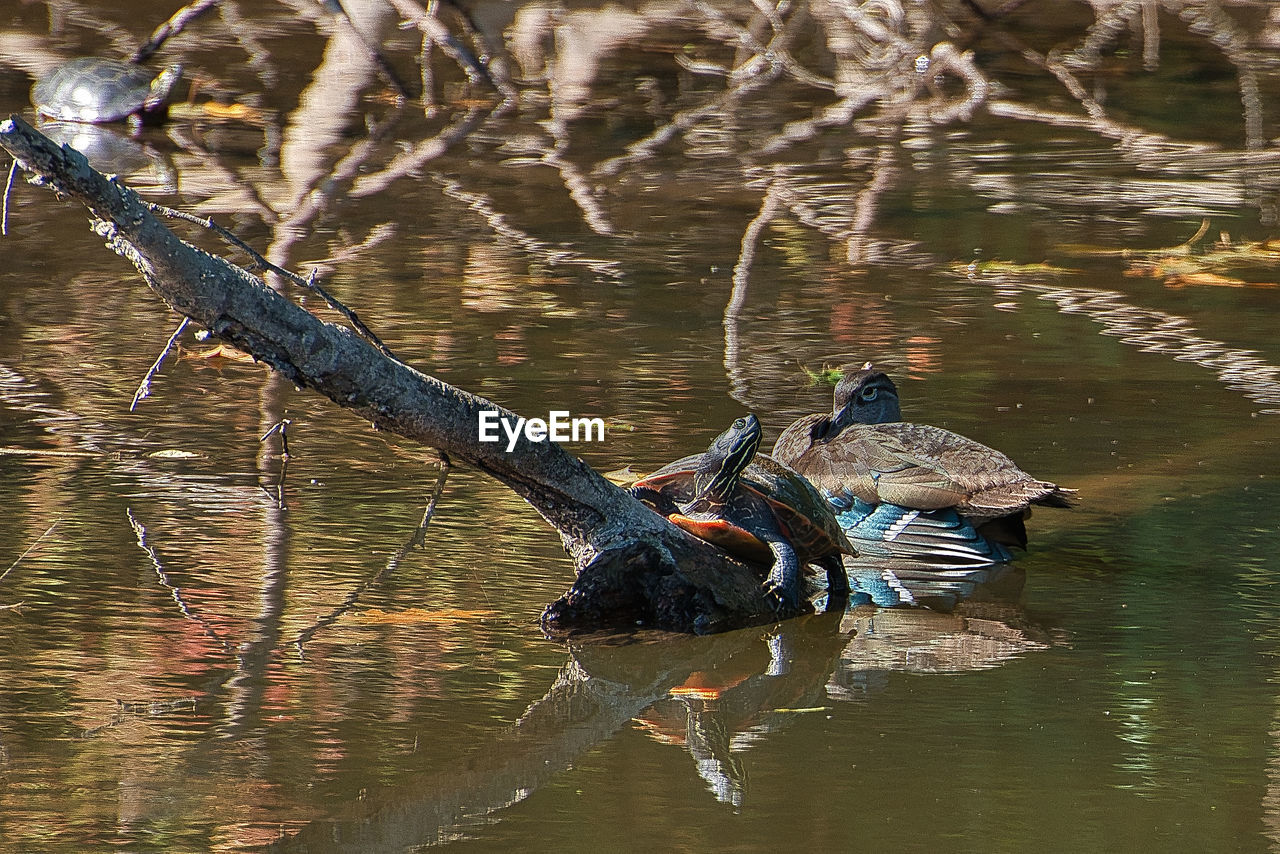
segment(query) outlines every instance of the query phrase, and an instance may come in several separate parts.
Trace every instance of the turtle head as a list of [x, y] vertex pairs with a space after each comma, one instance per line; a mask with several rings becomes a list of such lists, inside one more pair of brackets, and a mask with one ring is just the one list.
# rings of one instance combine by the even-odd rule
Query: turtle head
[[183, 70], [182, 64], [171, 64], [163, 69], [151, 82], [147, 96], [142, 107], [142, 112], [151, 113], [162, 111], [166, 106], [178, 81], [181, 77]]
[[895, 384], [884, 372], [877, 370], [868, 362], [860, 370], [846, 375], [835, 388], [834, 396], [833, 417], [825, 438], [831, 438], [852, 424], [871, 424], [901, 421], [899, 400]]
[[762, 428], [754, 415], [749, 415], [736, 419], [731, 426], [713, 440], [695, 474], [696, 499], [703, 499], [718, 503], [726, 500], [736, 485], [739, 477], [755, 456], [762, 439]]

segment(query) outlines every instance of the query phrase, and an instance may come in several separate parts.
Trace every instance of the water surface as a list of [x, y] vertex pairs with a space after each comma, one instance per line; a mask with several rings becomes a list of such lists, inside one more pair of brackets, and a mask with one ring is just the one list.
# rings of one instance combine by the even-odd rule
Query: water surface
[[[607, 442], [572, 447], [600, 470], [647, 470], [701, 448], [735, 416], [753, 410], [772, 433], [831, 399], [806, 373], [870, 359], [894, 372], [908, 419], [941, 425], [1002, 449], [1034, 474], [1081, 490], [1080, 508], [1034, 514], [1029, 552], [989, 585], [931, 598], [932, 609], [872, 606], [702, 639], [639, 633], [570, 643], [544, 638], [537, 617], [573, 580], [557, 535], [519, 498], [477, 472], [455, 466], [422, 547], [406, 548], [438, 475], [435, 457], [186, 334], [136, 412], [128, 403], [179, 320], [85, 226], [84, 212], [38, 188], [15, 185], [0, 260], [0, 760], [0, 849], [7, 851], [407, 850], [431, 843], [467, 850], [1269, 850], [1279, 838], [1276, 703], [1280, 356], [1274, 239], [1280, 169], [1275, 22], [1266, 3], [1215, 3], [1118, 4], [1095, 25], [1090, 5], [1034, 3], [985, 28], [960, 4], [812, 4], [782, 9], [779, 36], [753, 6], [480, 4], [440, 19], [464, 42], [481, 32], [519, 98], [512, 110], [440, 52], [432, 60], [431, 109], [395, 97], [347, 26], [311, 9], [227, 7], [163, 47], [209, 93], [261, 110], [252, 121], [188, 120], [142, 134], [142, 165], [126, 178], [157, 201], [217, 219], [280, 265], [311, 269], [409, 364], [530, 416], [561, 408], [609, 422]], [[30, 115], [26, 88], [47, 64], [92, 49], [127, 55], [169, 11], [125, 2], [86, 25], [40, 3], [14, 10], [0, 39], [0, 106]], [[379, 4], [347, 4], [416, 94], [421, 37]], [[980, 99], [959, 69], [925, 81], [916, 60], [942, 42], [967, 51], [990, 87]], [[755, 43], [774, 40], [809, 76], [761, 67], [733, 78], [704, 71], [748, 67]], [[852, 121], [805, 124], [863, 91]], [[268, 428], [289, 418], [287, 467]]]

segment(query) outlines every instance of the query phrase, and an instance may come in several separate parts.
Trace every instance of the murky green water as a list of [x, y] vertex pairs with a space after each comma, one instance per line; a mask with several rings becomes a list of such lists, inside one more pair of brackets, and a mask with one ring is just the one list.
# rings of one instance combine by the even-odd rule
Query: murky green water
[[[599, 469], [649, 469], [694, 450], [748, 408], [774, 432], [830, 400], [804, 371], [874, 359], [897, 377], [908, 419], [942, 425], [1002, 449], [1033, 473], [1081, 489], [1078, 510], [1036, 512], [1029, 550], [1002, 579], [940, 609], [870, 606], [710, 638], [637, 637], [567, 644], [543, 638], [537, 617], [573, 580], [557, 536], [522, 500], [474, 471], [455, 467], [423, 547], [405, 550], [438, 474], [432, 455], [187, 336], [135, 413], [128, 403], [178, 321], [86, 227], [81, 210], [19, 181], [0, 248], [0, 668], [0, 851], [406, 850], [433, 843], [464, 850], [1255, 851], [1280, 840], [1275, 656], [1279, 650], [1280, 301], [1274, 246], [1280, 168], [1275, 21], [1268, 4], [1151, 3], [1103, 48], [1103, 63], [1070, 72], [1091, 109], [1025, 55], [1071, 56], [1093, 17], [1085, 3], [1035, 3], [984, 30], [959, 6], [811, 5], [788, 44], [795, 61], [822, 77], [846, 76], [872, 46], [890, 54], [947, 40], [969, 49], [994, 86], [971, 120], [930, 121], [965, 92], [955, 74], [923, 87], [916, 113], [895, 119], [891, 103], [773, 150], [785, 122], [804, 122], [834, 96], [789, 75], [722, 101], [733, 79], [696, 73], [712, 62], [740, 66], [751, 54], [707, 21], [738, 22], [767, 42], [771, 28], [739, 8], [654, 3], [608, 19], [590, 6], [475, 5], [470, 12], [523, 94], [519, 108], [490, 117], [496, 99], [438, 58], [433, 116], [412, 105], [399, 112], [345, 28], [283, 7], [215, 13], [165, 48], [210, 90], [265, 110], [260, 122], [181, 122], [143, 135], [153, 154], [137, 183], [180, 182], [150, 196], [223, 222], [281, 265], [311, 267], [408, 363], [530, 416], [561, 408], [610, 422], [607, 442], [573, 447]], [[5, 9], [0, 28], [0, 109], [29, 112], [26, 91], [41, 62], [93, 48], [124, 54], [172, 9], [116, 3], [95, 26], [69, 20], [52, 4]], [[415, 86], [417, 37], [384, 19], [387, 56]], [[781, 206], [743, 261], [743, 240], [771, 192]], [[652, 150], [627, 149], [677, 116], [685, 130]], [[898, 41], [869, 43], [858, 9], [894, 26]], [[838, 54], [822, 39], [852, 25], [863, 53]], [[429, 145], [471, 109], [477, 122], [442, 150]], [[288, 468], [264, 432], [290, 418]], [[538, 82], [505, 51], [539, 57], [552, 82]], [[738, 265], [741, 312], [725, 320]]]

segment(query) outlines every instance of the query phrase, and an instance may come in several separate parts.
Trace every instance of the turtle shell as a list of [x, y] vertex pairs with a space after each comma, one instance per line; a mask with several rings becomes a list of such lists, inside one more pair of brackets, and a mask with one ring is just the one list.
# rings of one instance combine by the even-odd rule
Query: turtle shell
[[673, 514], [667, 517], [672, 523], [705, 541], [712, 543], [741, 558], [761, 563], [771, 563], [774, 557], [768, 545], [755, 534], [742, 524], [723, 517], [687, 516], [683, 514]]
[[768, 502], [784, 531], [803, 559], [814, 560], [835, 553], [855, 553], [828, 502], [808, 480], [794, 470], [766, 455], [758, 454], [743, 474], [740, 484], [758, 494]]
[[[798, 559], [805, 564], [836, 553], [855, 554], [829, 504], [803, 476], [768, 456], [757, 454], [738, 479], [738, 489], [744, 489], [766, 503], [783, 532], [796, 550]], [[693, 534], [711, 542], [742, 558], [757, 561], [773, 560], [768, 545], [754, 534], [749, 519], [735, 518], [731, 509], [725, 518], [690, 517], [682, 514], [669, 514], [669, 520]], [[673, 462], [636, 482], [633, 487], [653, 489], [680, 506], [686, 505], [695, 498], [694, 477], [704, 454], [695, 454]]]
[[52, 119], [93, 123], [120, 121], [134, 115], [162, 113], [172, 89], [181, 71], [180, 66], [171, 66], [158, 73], [132, 63], [96, 57], [81, 57], [66, 62], [35, 83], [31, 92], [32, 102], [40, 113]]

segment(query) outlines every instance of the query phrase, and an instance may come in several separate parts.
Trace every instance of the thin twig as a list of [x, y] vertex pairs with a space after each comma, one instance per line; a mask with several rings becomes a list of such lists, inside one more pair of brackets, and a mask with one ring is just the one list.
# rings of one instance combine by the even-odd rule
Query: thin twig
[[130, 413], [134, 411], [139, 402], [149, 396], [151, 392], [151, 381], [157, 375], [164, 360], [176, 344], [177, 340], [190, 323], [190, 318], [184, 316], [181, 322], [169, 338], [165, 346], [140, 383], [129, 408]]
[[311, 277], [305, 279], [297, 274], [273, 264], [228, 230], [209, 218], [203, 218], [155, 203], [147, 203], [150, 210], [158, 214], [199, 225], [215, 233], [248, 255], [258, 269], [272, 272], [303, 288], [310, 290], [320, 296], [329, 307], [343, 315], [359, 334], [379, 349], [384, 355], [394, 359], [394, 354], [359, 318], [357, 314], [328, 293], [315, 279], [314, 270]]
[[0, 582], [6, 577], [18, 563], [34, 550], [39, 543], [58, 525], [61, 520], [60, 518], [52, 523], [13, 563], [0, 574]]
[[0, 208], [0, 236], [7, 236], [8, 207], [11, 190], [18, 167], [18, 163], [15, 158], [11, 165], [3, 194], [2, 205]]
[[287, 429], [291, 424], [293, 420], [285, 418], [278, 421], [260, 437], [259, 442], [264, 442], [274, 434], [279, 434], [281, 443], [280, 466], [273, 493], [265, 484], [260, 484], [260, 488], [274, 501], [278, 510], [286, 510], [284, 498], [284, 488], [290, 456], [287, 438]]
[[304, 647], [319, 631], [332, 625], [358, 603], [364, 592], [393, 572], [413, 547], [423, 545], [426, 528], [433, 515], [444, 486], [451, 464], [449, 456], [440, 450], [440, 473], [421, 522], [408, 541], [398, 548], [385, 564], [348, 594], [341, 603], [328, 614], [320, 618], [310, 626], [300, 631], [293, 643], [300, 657], [305, 656]]
[[222, 647], [225, 652], [234, 655], [236, 651], [234, 646], [220, 635], [216, 629], [209, 621], [193, 611], [183, 597], [181, 588], [172, 583], [155, 548], [148, 542], [146, 528], [134, 517], [131, 508], [126, 508], [126, 515], [130, 525], [135, 534], [137, 545], [148, 555], [160, 584], [168, 590], [180, 613], [186, 618], [201, 626], [205, 635]]
[[287, 438], [287, 428], [292, 423], [291, 419], [281, 419], [274, 424], [267, 432], [260, 437], [259, 442], [263, 442], [274, 434], [278, 433], [281, 438], [281, 456], [285, 459], [289, 458]]
[[418, 529], [410, 541], [410, 545], [424, 546], [426, 530], [433, 516], [439, 499], [443, 492], [448, 474], [451, 468], [451, 460], [447, 453], [439, 450], [440, 464], [440, 473], [433, 490]]

